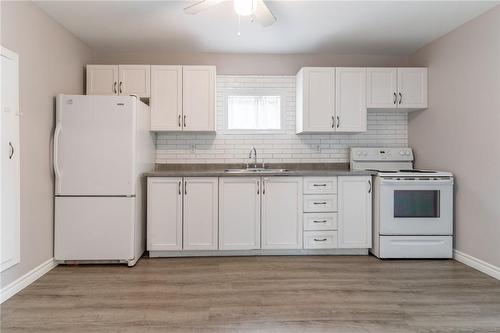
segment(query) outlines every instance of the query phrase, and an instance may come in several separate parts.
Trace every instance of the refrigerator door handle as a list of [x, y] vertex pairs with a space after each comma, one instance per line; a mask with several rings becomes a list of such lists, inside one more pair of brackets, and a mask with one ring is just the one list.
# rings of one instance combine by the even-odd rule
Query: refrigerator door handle
[[60, 172], [58, 163], [58, 159], [59, 141], [61, 130], [61, 124], [62, 123], [58, 122], [55, 129], [54, 133], [53, 146], [53, 165], [55, 176], [56, 178], [60, 178]]

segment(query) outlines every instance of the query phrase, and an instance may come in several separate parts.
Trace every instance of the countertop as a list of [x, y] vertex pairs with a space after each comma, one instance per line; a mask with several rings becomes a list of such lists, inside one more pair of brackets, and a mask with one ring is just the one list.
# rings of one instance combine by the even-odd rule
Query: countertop
[[350, 171], [348, 163], [276, 163], [274, 164], [266, 164], [266, 168], [273, 169], [286, 169], [286, 172], [253, 172], [231, 173], [224, 172], [225, 169], [235, 169], [246, 168], [246, 165], [240, 164], [157, 164], [154, 171], [144, 173], [144, 177], [249, 177], [288, 176], [313, 176], [321, 177], [336, 176], [359, 176], [374, 175], [376, 172], [368, 171]]

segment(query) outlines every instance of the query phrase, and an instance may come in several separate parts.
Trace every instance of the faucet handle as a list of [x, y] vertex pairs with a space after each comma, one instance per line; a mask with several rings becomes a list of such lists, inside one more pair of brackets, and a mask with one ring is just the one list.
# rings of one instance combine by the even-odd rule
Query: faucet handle
[[263, 160], [262, 164], [262, 168], [266, 168], [266, 164]]

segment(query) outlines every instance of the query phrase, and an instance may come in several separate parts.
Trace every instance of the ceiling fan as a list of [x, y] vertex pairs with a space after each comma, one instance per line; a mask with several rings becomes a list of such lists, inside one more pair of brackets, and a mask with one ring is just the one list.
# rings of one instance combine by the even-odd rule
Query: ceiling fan
[[[272, 25], [276, 21], [276, 17], [272, 13], [263, 0], [232, 0], [236, 14], [241, 17], [251, 17], [252, 21], [256, 21], [265, 27]], [[201, 0], [183, 9], [186, 14], [196, 14], [210, 7], [218, 4], [227, 0]]]

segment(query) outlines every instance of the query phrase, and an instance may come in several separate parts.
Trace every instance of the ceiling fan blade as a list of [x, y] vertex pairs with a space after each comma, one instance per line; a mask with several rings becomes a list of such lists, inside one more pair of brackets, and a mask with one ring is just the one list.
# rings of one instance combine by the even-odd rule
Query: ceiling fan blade
[[183, 9], [186, 14], [191, 14], [193, 15], [198, 13], [208, 8], [224, 1], [226, 0], [203, 0], [195, 3]]
[[256, 0], [257, 2], [256, 9], [254, 14], [255, 20], [263, 26], [269, 26], [273, 24], [277, 20], [270, 10], [264, 2], [263, 0]]

